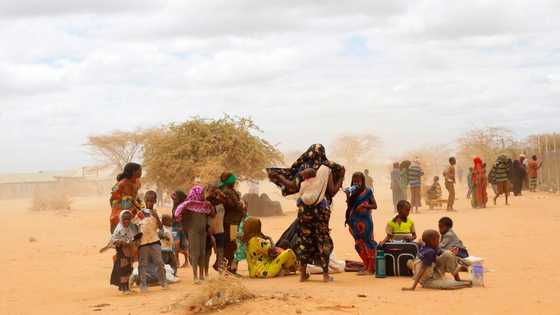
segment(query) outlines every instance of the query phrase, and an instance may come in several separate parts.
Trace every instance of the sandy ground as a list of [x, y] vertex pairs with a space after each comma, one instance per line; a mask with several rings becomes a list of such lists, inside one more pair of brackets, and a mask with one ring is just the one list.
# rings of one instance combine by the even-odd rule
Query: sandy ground
[[[227, 314], [370, 314], [377, 312], [396, 314], [425, 314], [441, 311], [445, 314], [560, 314], [560, 271], [557, 267], [560, 255], [556, 241], [560, 225], [560, 197], [538, 193], [513, 199], [511, 207], [495, 206], [482, 210], [469, 209], [464, 199], [458, 201], [459, 211], [451, 214], [456, 224], [456, 232], [460, 235], [472, 254], [486, 258], [486, 287], [449, 292], [420, 289], [416, 292], [402, 292], [401, 287], [412, 284], [409, 278], [377, 279], [373, 277], [359, 277], [351, 273], [335, 275], [335, 283], [323, 284], [317, 275], [309, 283], [300, 284], [295, 277], [264, 280], [244, 279], [243, 283], [259, 297], [254, 300], [227, 309]], [[107, 223], [108, 211], [106, 198], [79, 198], [74, 200], [74, 210], [68, 213], [32, 213], [26, 200], [0, 201], [3, 223], [0, 262], [0, 314], [158, 314], [166, 311], [171, 314], [185, 314], [184, 310], [168, 310], [171, 304], [187, 295], [196, 293], [201, 288], [191, 285], [190, 269], [180, 269], [183, 282], [175, 285], [167, 292], [155, 287], [146, 295], [122, 296], [108, 282], [111, 266], [111, 253], [99, 254], [98, 250], [108, 240]], [[356, 259], [351, 238], [343, 225], [344, 205], [339, 198], [335, 203], [331, 225], [338, 259]], [[276, 239], [293, 219], [295, 212], [288, 212], [282, 217], [267, 218], [263, 220], [265, 232]], [[437, 220], [446, 212], [425, 210], [412, 216], [419, 231], [437, 226]], [[388, 198], [378, 198], [381, 208], [375, 215], [377, 239], [381, 239], [385, 222], [393, 215]], [[292, 209], [290, 201], [285, 201], [285, 210]]]

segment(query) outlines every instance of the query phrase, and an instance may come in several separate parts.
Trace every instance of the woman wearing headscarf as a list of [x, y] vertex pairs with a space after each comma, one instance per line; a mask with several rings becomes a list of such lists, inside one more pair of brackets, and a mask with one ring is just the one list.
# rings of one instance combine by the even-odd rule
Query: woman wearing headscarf
[[482, 161], [480, 157], [475, 157], [473, 160], [474, 166], [473, 164], [472, 179], [473, 191], [471, 195], [471, 204], [473, 208], [485, 208], [488, 200], [487, 190], [488, 180], [486, 173], [485, 165]]
[[117, 183], [113, 186], [110, 199], [111, 210], [110, 221], [110, 230], [112, 234], [118, 224], [121, 211], [126, 210], [130, 210], [134, 217], [137, 212], [143, 208], [142, 204], [138, 199], [137, 195], [141, 185], [140, 179], [142, 176], [142, 168], [140, 164], [134, 163], [127, 163], [124, 168], [122, 173], [117, 176]]
[[236, 268], [234, 262], [234, 256], [237, 249], [236, 241], [238, 228], [246, 213], [246, 208], [243, 202], [242, 202], [240, 193], [234, 188], [238, 178], [231, 172], [224, 172], [220, 177], [220, 182], [219, 187], [223, 195], [223, 204], [225, 212], [223, 224], [224, 224], [225, 239], [224, 244], [224, 257], [227, 261], [228, 265], [227, 266], [229, 271], [235, 274], [236, 270], [231, 267]]
[[307, 270], [307, 264], [319, 265], [323, 270], [323, 281], [332, 281], [329, 272], [329, 259], [334, 247], [330, 234], [329, 225], [332, 199], [341, 188], [345, 172], [344, 167], [328, 160], [325, 153], [325, 148], [320, 144], [315, 144], [310, 147], [289, 169], [272, 168], [267, 170], [271, 181], [280, 187], [284, 195], [293, 194], [299, 192], [300, 196], [297, 202], [298, 208], [298, 232], [294, 250], [300, 263], [301, 281], [306, 281], [309, 277]]
[[352, 177], [351, 187], [344, 190], [347, 196], [347, 203], [346, 222], [349, 226], [350, 233], [353, 237], [355, 241], [355, 249], [362, 260], [365, 266], [364, 270], [360, 271], [357, 275], [369, 275], [375, 273], [375, 259], [377, 244], [374, 240], [373, 233], [373, 220], [371, 210], [377, 209], [377, 205], [372, 188], [365, 185], [365, 178], [364, 174], [360, 172], [355, 172]]
[[187, 232], [190, 261], [192, 266], [194, 283], [197, 284], [204, 280], [204, 275], [207, 267], [206, 252], [208, 216], [211, 212], [212, 208], [211, 204], [205, 200], [204, 189], [201, 185], [195, 185], [191, 190], [185, 202], [178, 206], [175, 215], [177, 219], [182, 220], [183, 226], [183, 230]]
[[259, 219], [251, 217], [245, 221], [242, 241], [247, 244], [246, 254], [250, 277], [259, 278], [272, 278], [282, 274], [285, 271], [295, 268], [296, 264], [296, 257], [294, 253], [291, 249], [284, 250], [276, 247], [272, 244], [271, 240], [262, 233], [261, 222]]

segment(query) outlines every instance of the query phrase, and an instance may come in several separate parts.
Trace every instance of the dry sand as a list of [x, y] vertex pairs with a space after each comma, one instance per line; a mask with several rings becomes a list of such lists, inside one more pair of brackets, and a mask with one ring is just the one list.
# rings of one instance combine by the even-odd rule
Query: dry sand
[[[557, 266], [560, 259], [557, 235], [560, 230], [560, 197], [538, 193], [513, 199], [510, 207], [499, 206], [481, 210], [469, 209], [465, 199], [458, 200], [459, 211], [451, 214], [456, 223], [456, 232], [460, 235], [472, 254], [486, 258], [486, 287], [449, 292], [420, 289], [416, 292], [402, 292], [401, 287], [411, 285], [411, 280], [407, 278], [377, 279], [373, 277], [359, 277], [351, 273], [335, 275], [335, 283], [320, 283], [320, 276], [316, 276], [308, 283], [300, 284], [296, 276], [266, 280], [246, 279], [242, 282], [259, 297], [254, 300], [227, 309], [227, 314], [371, 314], [375, 313], [396, 314], [428, 314], [439, 310], [445, 314], [560, 314], [560, 270]], [[168, 292], [155, 287], [145, 295], [121, 296], [115, 287], [108, 286], [111, 269], [111, 253], [99, 254], [99, 249], [108, 239], [108, 203], [105, 197], [75, 199], [74, 210], [68, 213], [33, 213], [27, 210], [30, 202], [26, 200], [0, 201], [3, 221], [0, 263], [0, 314], [159, 314], [163, 312], [171, 314], [184, 314], [185, 310], [169, 309], [169, 305], [185, 296], [194, 294], [201, 288], [191, 285], [190, 269], [180, 269], [183, 282], [172, 286]], [[331, 223], [338, 259], [357, 259], [349, 233], [343, 225], [344, 207], [341, 199], [336, 200]], [[285, 216], [263, 219], [265, 232], [277, 238], [294, 218], [295, 212], [287, 212]], [[425, 210], [412, 216], [419, 231], [437, 226], [437, 220], [446, 212]], [[388, 198], [378, 198], [382, 209], [375, 213], [376, 239], [382, 238], [384, 223], [393, 215]], [[285, 209], [293, 209], [291, 201], [285, 201]]]

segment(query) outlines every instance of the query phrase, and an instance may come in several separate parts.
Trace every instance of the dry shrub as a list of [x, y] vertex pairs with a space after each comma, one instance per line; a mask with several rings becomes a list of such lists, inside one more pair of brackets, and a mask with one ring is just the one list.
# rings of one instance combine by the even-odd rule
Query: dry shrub
[[72, 201], [68, 195], [68, 194], [54, 191], [50, 193], [42, 191], [35, 191], [33, 195], [31, 207], [30, 209], [33, 211], [59, 210], [71, 210], [71, 205]]
[[187, 308], [187, 314], [211, 312], [212, 311], [223, 309], [229, 305], [239, 304], [247, 300], [257, 297], [245, 287], [240, 280], [232, 277], [222, 277], [220, 278], [210, 280], [202, 285], [201, 290], [197, 290], [195, 295], [186, 297], [181, 301], [176, 303], [175, 307]]

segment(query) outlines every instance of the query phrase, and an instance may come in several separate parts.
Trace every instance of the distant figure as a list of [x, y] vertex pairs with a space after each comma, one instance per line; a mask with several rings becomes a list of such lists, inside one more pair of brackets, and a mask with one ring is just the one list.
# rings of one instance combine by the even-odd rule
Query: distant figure
[[521, 196], [522, 194], [522, 190], [524, 181], [527, 175], [527, 172], [523, 165], [521, 160], [515, 160], [514, 162], [513, 160], [512, 171], [512, 175], [513, 190], [514, 196]]
[[473, 160], [474, 165], [472, 179], [473, 189], [471, 201], [472, 208], [485, 208], [487, 203], [488, 198], [487, 193], [487, 188], [488, 180], [486, 175], [486, 171], [484, 165], [482, 161], [479, 157], [475, 157]]
[[171, 214], [173, 218], [173, 233], [175, 253], [177, 264], [180, 264], [179, 254], [182, 254], [184, 257], [184, 263], [181, 268], [189, 267], [188, 244], [185, 231], [183, 230], [183, 226], [181, 220], [176, 218], [175, 214], [177, 207], [183, 203], [187, 199], [187, 195], [182, 190], [178, 190], [171, 194], [171, 198], [173, 202], [173, 205]]
[[448, 192], [447, 210], [449, 211], [453, 211], [454, 209], [455, 195], [455, 185], [456, 181], [455, 174], [455, 169], [456, 161], [455, 157], [450, 157], [449, 160], [449, 166], [444, 173], [445, 185], [446, 188]]
[[435, 176], [432, 184], [428, 190], [427, 192], [427, 196], [429, 200], [439, 200], [442, 196], [442, 191], [441, 186], [439, 183], [439, 177], [437, 176]]
[[471, 198], [472, 190], [473, 190], [472, 179], [473, 171], [473, 167], [469, 167], [468, 173], [467, 176], [467, 185], [468, 189], [467, 193], [466, 198], [469, 199]]
[[504, 193], [505, 197], [506, 205], [508, 205], [509, 193], [509, 185], [510, 163], [505, 155], [500, 155], [497, 160], [491, 172], [492, 176], [490, 181], [496, 185], [496, 194], [494, 198], [494, 204], [496, 204], [497, 198]]
[[367, 169], [364, 170], [365, 180], [365, 185], [370, 188], [373, 187], [373, 181], [372, 177], [369, 176], [369, 170]]
[[401, 200], [403, 200], [407, 198], [403, 196], [403, 193], [401, 187], [401, 175], [400, 166], [398, 162], [393, 163], [393, 169], [391, 172], [391, 185], [390, 187], [392, 191], [392, 195], [394, 208], [395, 213], [397, 210], [397, 203]]
[[458, 167], [456, 174], [457, 172], [457, 174], [456, 178], [458, 183], [463, 183], [464, 170], [461, 166], [459, 169]]
[[408, 200], [408, 194], [409, 176], [408, 171], [411, 164], [411, 162], [407, 160], [401, 162], [400, 167], [400, 181], [402, 197], [401, 200]]
[[408, 175], [409, 183], [411, 191], [411, 204], [417, 213], [419, 208], [422, 206], [421, 201], [421, 186], [422, 181], [421, 179], [424, 173], [420, 165], [420, 161], [416, 159], [412, 164], [408, 170]]
[[528, 163], [528, 170], [529, 184], [529, 188], [531, 192], [535, 192], [537, 187], [538, 177], [538, 172], [539, 170], [542, 166], [542, 162], [539, 163], [536, 155], [533, 155], [531, 159]]

